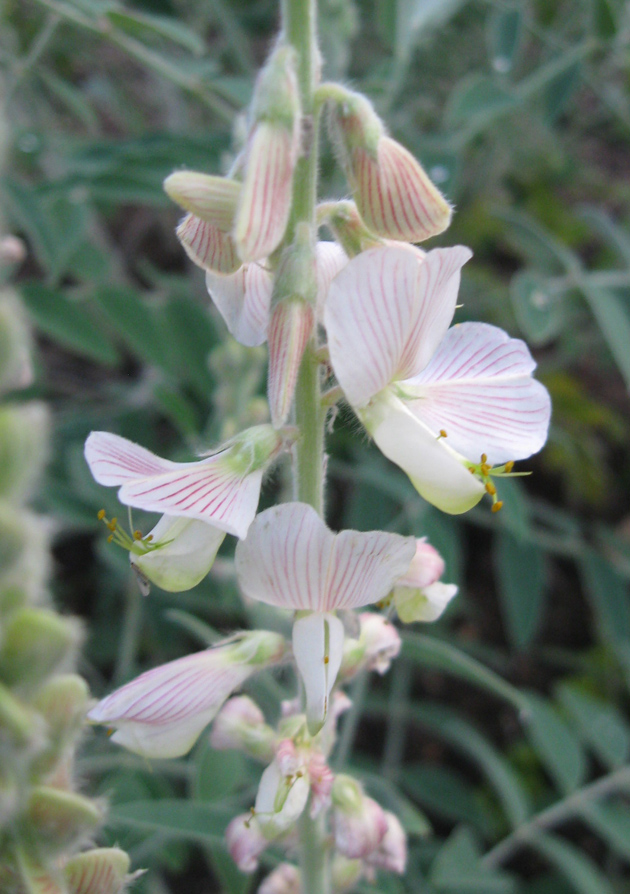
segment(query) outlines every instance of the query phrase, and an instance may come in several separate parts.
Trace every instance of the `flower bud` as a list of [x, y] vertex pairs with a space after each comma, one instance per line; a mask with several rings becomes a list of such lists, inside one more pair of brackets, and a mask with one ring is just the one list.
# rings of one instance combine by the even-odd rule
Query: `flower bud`
[[282, 240], [288, 221], [291, 205], [293, 174], [300, 150], [300, 130], [301, 124], [295, 53], [292, 47], [280, 45], [272, 54], [259, 76], [252, 104], [252, 124], [245, 155], [245, 174], [233, 232], [239, 255], [243, 261], [257, 260], [270, 255]]
[[364, 794], [360, 784], [350, 776], [339, 774], [336, 778], [332, 788], [333, 818], [332, 818], [336, 848], [345, 856], [352, 859], [365, 858], [379, 846], [387, 830], [387, 823], [384, 812], [378, 803]]
[[70, 894], [120, 894], [126, 886], [130, 861], [128, 855], [120, 849], [114, 847], [93, 849], [72, 858], [67, 862], [64, 868], [64, 875]]
[[416, 160], [405, 148], [387, 135], [383, 124], [367, 99], [359, 94], [338, 88], [330, 116], [331, 134], [347, 176], [359, 211], [368, 228], [380, 236], [401, 241], [419, 242], [444, 231], [450, 223], [451, 208]]
[[[67, 890], [61, 881], [58, 872], [49, 870], [34, 860], [21, 857], [18, 873], [12, 873], [10, 868], [8, 872], [9, 884], [8, 891], [30, 894], [67, 894]], [[2, 875], [2, 867], [0, 867], [0, 885], [4, 883]], [[1, 891], [8, 890], [2, 887]], [[19, 879], [15, 876], [19, 875]]]
[[349, 258], [354, 257], [364, 251], [385, 243], [368, 229], [360, 216], [355, 202], [345, 201], [320, 203], [317, 208], [317, 219], [320, 224], [326, 223]]
[[213, 225], [194, 215], [189, 213], [182, 220], [176, 229], [176, 235], [192, 262], [206, 271], [226, 275], [234, 274], [241, 266], [241, 261], [237, 253], [232, 236]]
[[46, 458], [49, 432], [49, 414], [45, 405], [38, 402], [31, 402], [27, 404], [3, 406], [0, 410], [0, 496], [15, 501], [23, 500], [28, 494], [33, 484], [40, 476]]
[[331, 877], [333, 889], [336, 894], [344, 894], [353, 890], [356, 886], [363, 875], [363, 862], [358, 859], [351, 860], [339, 853], [334, 853], [331, 863]]
[[404, 875], [407, 858], [407, 841], [406, 834], [397, 816], [389, 811], [384, 811], [387, 827], [386, 832], [377, 849], [372, 852], [367, 858], [367, 862], [371, 865], [389, 871]]
[[309, 779], [305, 768], [300, 765], [300, 761], [293, 744], [289, 739], [279, 745], [276, 758], [265, 770], [261, 777], [255, 804], [255, 818], [264, 836], [271, 840], [286, 832], [294, 826], [305, 808], [309, 795]]
[[55, 676], [47, 682], [34, 699], [33, 705], [42, 715], [45, 720], [48, 744], [45, 750], [37, 757], [36, 766], [38, 772], [44, 772], [52, 768], [53, 764], [58, 760], [64, 749], [68, 747], [76, 737], [84, 722], [86, 710], [89, 699], [89, 690], [83, 678], [74, 674]]
[[270, 425], [266, 424], [252, 427], [240, 433], [225, 446], [226, 450], [224, 460], [227, 467], [236, 474], [246, 475], [261, 471], [277, 456], [286, 443], [283, 435], [277, 431]]
[[308, 771], [311, 788], [310, 816], [314, 818], [323, 810], [329, 807], [331, 800], [331, 793], [334, 780], [334, 774], [326, 762], [323, 754], [319, 752], [314, 752], [311, 756], [308, 763]]
[[222, 177], [214, 176], [192, 171], [177, 171], [166, 178], [163, 185], [166, 192], [180, 207], [225, 233], [229, 233], [232, 228], [242, 186], [237, 181]]
[[302, 890], [300, 873], [297, 867], [287, 863], [283, 863], [278, 866], [272, 872], [259, 887], [257, 894], [301, 894]]
[[62, 618], [51, 610], [25, 608], [17, 611], [10, 617], [6, 625], [3, 645], [0, 651], [0, 677], [6, 682], [23, 686], [32, 686], [38, 684], [65, 659], [69, 659], [76, 649], [81, 638], [80, 627], [74, 619]]
[[251, 813], [245, 813], [234, 818], [229, 824], [226, 830], [226, 842], [228, 850], [240, 871], [249, 874], [255, 872], [258, 867], [258, 858], [268, 845], [269, 841], [262, 833], [255, 819]]
[[29, 710], [19, 701], [13, 695], [4, 685], [0, 682], [0, 739], [12, 738], [16, 744], [25, 744], [35, 735], [41, 731], [41, 720], [33, 712]]
[[0, 266], [6, 265], [19, 264], [25, 260], [27, 255], [27, 251], [25, 243], [19, 237], [9, 234], [0, 238]]
[[95, 802], [75, 793], [47, 786], [36, 786], [31, 790], [26, 817], [28, 833], [37, 844], [38, 849], [51, 853], [58, 852], [77, 845], [81, 840], [93, 832], [103, 819], [102, 808]]
[[416, 553], [406, 574], [398, 580], [393, 592], [395, 605], [400, 618], [405, 624], [417, 621], [430, 622], [438, 619], [452, 598], [456, 595], [458, 589], [456, 585], [440, 583], [439, 579], [444, 572], [445, 564], [439, 553], [427, 542], [425, 537], [417, 540]]
[[344, 644], [344, 655], [340, 673], [344, 679], [353, 676], [361, 670], [373, 670], [382, 675], [387, 672], [393, 659], [399, 654], [401, 647], [401, 642], [399, 634], [393, 624], [381, 615], [373, 612], [362, 612], [359, 617], [361, 628], [359, 640], [347, 638]]
[[300, 299], [289, 299], [276, 304], [272, 311], [268, 334], [269, 358], [268, 396], [273, 426], [279, 429], [287, 420], [291, 407], [300, 366], [305, 348], [313, 330], [315, 314], [313, 308]]
[[215, 718], [209, 741], [211, 746], [218, 750], [238, 749], [258, 760], [268, 762], [273, 758], [274, 732], [265, 722], [263, 713], [253, 700], [247, 696], [237, 696], [228, 700]]
[[49, 538], [48, 527], [42, 519], [22, 509], [17, 510], [10, 504], [0, 501], [0, 542], [2, 542], [2, 561], [0, 565], [0, 616], [5, 615], [27, 603], [35, 603], [41, 601], [50, 567]]
[[423, 589], [439, 580], [445, 569], [445, 562], [437, 550], [427, 542], [426, 538], [419, 538], [417, 542], [416, 553], [406, 574], [397, 582], [397, 586]]
[[33, 374], [30, 356], [31, 341], [29, 332], [22, 309], [16, 297], [11, 291], [5, 289], [0, 292], [0, 393], [15, 388], [25, 388], [33, 381]]

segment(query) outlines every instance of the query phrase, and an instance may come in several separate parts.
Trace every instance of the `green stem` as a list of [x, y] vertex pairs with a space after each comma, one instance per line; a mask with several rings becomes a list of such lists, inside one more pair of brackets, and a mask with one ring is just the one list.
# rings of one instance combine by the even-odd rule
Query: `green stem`
[[312, 820], [308, 808], [303, 813], [299, 821], [300, 849], [301, 891], [305, 894], [328, 894], [331, 890], [330, 872], [326, 841], [325, 819], [322, 814]]

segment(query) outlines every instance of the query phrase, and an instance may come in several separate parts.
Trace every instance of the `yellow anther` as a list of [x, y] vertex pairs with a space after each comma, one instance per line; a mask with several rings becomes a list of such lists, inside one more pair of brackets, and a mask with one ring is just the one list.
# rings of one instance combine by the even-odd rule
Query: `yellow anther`
[[250, 808], [250, 812], [252, 817], [256, 815], [255, 807], [253, 806], [251, 807]]
[[153, 540], [153, 536], [154, 535], [150, 534], [146, 537], [146, 541], [149, 542], [150, 542]]
[[505, 464], [505, 472], [508, 473], [512, 472], [513, 466], [514, 468], [514, 461], [510, 461]]
[[487, 476], [490, 472], [492, 467], [487, 463], [486, 462], [482, 462], [480, 467], [482, 475]]
[[481, 463], [483, 464], [487, 464], [488, 458], [487, 459], [487, 454], [483, 453], [481, 456]]
[[107, 542], [110, 543], [112, 542], [114, 537], [113, 533], [107, 537]]
[[329, 656], [324, 656], [324, 663], [326, 666], [329, 662]]
[[476, 471], [474, 467], [468, 467], [468, 471], [472, 474], [475, 475], [476, 473]]
[[499, 500], [492, 505], [491, 510], [494, 513], [500, 511], [503, 506], [503, 501]]
[[496, 488], [491, 482], [487, 482], [485, 486], [487, 493], [494, 496], [496, 493]]
[[137, 530], [133, 532], [133, 536], [134, 540], [138, 541], [142, 540], [142, 536], [141, 531]]
[[305, 775], [304, 774], [302, 770], [298, 770], [295, 775], [296, 775], [296, 778], [301, 778]]
[[98, 520], [101, 521], [104, 519], [106, 514], [105, 509], [100, 509], [97, 515]]
[[440, 429], [439, 434], [441, 439], [442, 438], [447, 438], [447, 433], [444, 429]]

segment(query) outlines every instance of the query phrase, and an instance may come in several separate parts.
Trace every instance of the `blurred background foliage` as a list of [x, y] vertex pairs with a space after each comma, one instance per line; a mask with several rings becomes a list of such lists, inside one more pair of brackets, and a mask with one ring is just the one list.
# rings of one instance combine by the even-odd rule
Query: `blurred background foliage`
[[[465, 272], [459, 319], [484, 319], [529, 342], [555, 406], [549, 444], [528, 466], [535, 474], [501, 485], [504, 510], [493, 516], [484, 505], [462, 518], [445, 517], [423, 503], [400, 472], [359, 437], [348, 413], [340, 412], [331, 441], [329, 520], [334, 527], [381, 528], [427, 536], [444, 554], [461, 594], [439, 625], [406, 631], [403, 657], [384, 680], [358, 679], [351, 694], [356, 707], [345, 720], [337, 762], [362, 775], [370, 792], [400, 813], [412, 840], [408, 876], [379, 879], [378, 891], [432, 894], [619, 894], [630, 891], [630, 500], [630, 4], [622, 0], [320, 0], [324, 72], [370, 94], [394, 134], [416, 154], [458, 209], [443, 245], [464, 242], [476, 252]], [[190, 650], [239, 625], [261, 623], [263, 608], [243, 606], [235, 590], [229, 545], [207, 580], [188, 593], [139, 595], [125, 554], [108, 545], [95, 513], [117, 514], [115, 494], [94, 485], [82, 457], [83, 440], [91, 429], [112, 429], [174, 459], [184, 459], [261, 416], [266, 357], [228, 342], [224, 327], [208, 303], [202, 273], [188, 263], [173, 234], [178, 215], [161, 190], [162, 179], [177, 167], [224, 173], [243, 130], [240, 114], [277, 26], [277, 0], [146, 0], [125, 6], [113, 0], [5, 0], [1, 24], [2, 94], [11, 128], [3, 135], [11, 161], [0, 188], [5, 224], [27, 242], [28, 256], [13, 272], [38, 335], [38, 378], [23, 398], [44, 397], [54, 410], [54, 450], [38, 505], [54, 519], [58, 603], [88, 620], [89, 637], [82, 669], [97, 696], [140, 671]], [[238, 754], [212, 753], [202, 741], [188, 760], [148, 763], [109, 746], [106, 736], [94, 733], [83, 750], [79, 770], [91, 791], [108, 794], [112, 805], [104, 842], [121, 844], [148, 873], [133, 888], [141, 894], [223, 892], [246, 894], [256, 882], [237, 873], [221, 842], [227, 819], [252, 802], [259, 770]], [[270, 679], [255, 683], [256, 696], [272, 713], [292, 688], [287, 680]], [[325, 196], [342, 196], [347, 190], [324, 145], [322, 171]], [[286, 469], [278, 469], [264, 492], [268, 503], [287, 489]]]

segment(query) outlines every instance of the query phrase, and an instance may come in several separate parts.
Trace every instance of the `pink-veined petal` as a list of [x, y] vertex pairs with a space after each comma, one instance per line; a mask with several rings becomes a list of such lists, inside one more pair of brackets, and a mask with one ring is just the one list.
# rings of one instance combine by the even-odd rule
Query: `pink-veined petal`
[[317, 291], [316, 307], [318, 319], [322, 320], [324, 308], [331, 282], [334, 278], [345, 266], [349, 260], [347, 254], [338, 243], [329, 241], [319, 241], [316, 245], [315, 251], [316, 259]]
[[520, 340], [511, 338], [501, 329], [483, 323], [462, 323], [449, 330], [429, 363], [420, 374], [409, 381], [418, 399], [408, 402], [408, 408], [434, 432], [446, 431], [448, 444], [472, 462], [478, 462], [483, 452], [491, 464], [526, 458], [540, 450], [546, 441], [551, 409], [549, 394], [542, 384], [534, 380], [531, 375], [536, 365], [526, 345]]
[[246, 540], [237, 545], [235, 560], [239, 583], [246, 596], [276, 606], [293, 610], [330, 611], [340, 608], [353, 608], [382, 599], [408, 568], [415, 551], [415, 539], [379, 532], [344, 531], [336, 535], [330, 532], [312, 507], [301, 503], [287, 503], [272, 508], [258, 515], [251, 527]]
[[231, 469], [226, 457], [227, 451], [222, 451], [200, 462], [176, 464], [177, 468], [167, 473], [125, 483], [118, 492], [118, 498], [124, 504], [149, 511], [154, 511], [173, 516], [183, 516], [203, 521], [240, 538], [244, 538], [255, 515], [260, 493], [263, 471], [259, 469], [245, 474], [240, 474]]
[[210, 296], [223, 318], [229, 331], [238, 342], [249, 347], [260, 345], [266, 340], [269, 322], [270, 308], [273, 281], [270, 273], [259, 263], [246, 263], [230, 276], [225, 276], [209, 271], [206, 276], [206, 283]]
[[296, 620], [293, 626], [293, 653], [304, 687], [306, 703], [306, 714], [309, 731], [313, 736], [322, 728], [327, 716], [331, 691], [337, 677], [343, 656], [344, 627], [340, 619], [329, 613], [314, 612]]
[[411, 246], [389, 246], [365, 251], [350, 261], [332, 282], [324, 311], [331, 361], [339, 382], [351, 404], [359, 409], [392, 382], [419, 372], [428, 362], [447, 329], [455, 309], [461, 266], [471, 257], [469, 249], [459, 246], [449, 249], [436, 249], [423, 257]]
[[214, 271], [226, 275], [233, 274], [241, 265], [232, 237], [226, 232], [194, 215], [189, 213], [182, 220], [176, 229], [176, 235], [191, 260], [197, 265], [208, 271]]
[[467, 511], [479, 502], [485, 491], [483, 484], [469, 472], [460, 456], [450, 448], [444, 439], [439, 439], [413, 414], [402, 401], [386, 390], [368, 408], [359, 414], [366, 428], [381, 451], [407, 474], [415, 488], [426, 500], [445, 512], [452, 514], [459, 514]]
[[273, 427], [279, 430], [286, 421], [292, 406], [295, 388], [304, 350], [313, 330], [314, 322], [314, 313], [312, 307], [304, 301], [296, 300], [286, 300], [276, 304], [272, 312], [268, 337], [269, 359], [268, 386], [268, 399]]
[[[225, 537], [225, 532], [212, 525], [193, 519], [164, 515], [150, 533], [152, 548], [142, 554], [130, 553], [130, 562], [150, 581], [168, 592], [183, 592], [195, 586], [206, 576], [213, 564], [217, 553]], [[137, 544], [138, 550], [142, 546]]]
[[85, 449], [86, 460], [97, 483], [107, 486], [121, 485], [126, 482], [167, 473], [178, 467], [178, 464], [161, 458], [144, 448], [120, 436], [107, 432], [97, 431], [90, 434], [86, 440]]
[[176, 757], [187, 753], [205, 727], [213, 718], [225, 700], [256, 669], [247, 663], [229, 664], [221, 647], [190, 655], [148, 671], [103, 699], [87, 715], [92, 722], [114, 726], [117, 730], [112, 739], [132, 751], [150, 757]]

